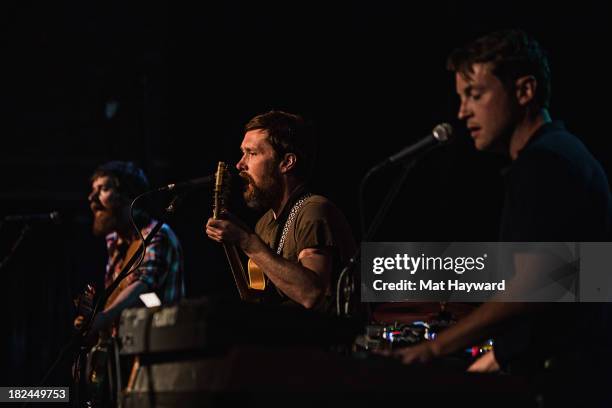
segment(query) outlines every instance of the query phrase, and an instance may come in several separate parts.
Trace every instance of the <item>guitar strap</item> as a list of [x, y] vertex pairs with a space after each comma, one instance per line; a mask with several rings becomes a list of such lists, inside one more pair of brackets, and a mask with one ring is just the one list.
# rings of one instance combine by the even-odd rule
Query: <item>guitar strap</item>
[[[289, 230], [293, 224], [299, 212], [307, 200], [312, 194], [308, 192], [299, 192], [294, 196], [297, 197], [292, 203], [288, 202], [287, 205], [291, 205], [291, 209], [288, 211], [283, 211], [280, 218], [277, 219], [279, 227], [276, 232], [275, 239], [270, 248], [275, 251], [277, 255], [282, 256], [282, 252]], [[274, 287], [277, 294], [282, 298], [287, 297], [280, 290], [273, 285], [268, 285], [269, 279], [268, 277], [264, 275], [266, 291], [267, 293], [269, 288]]]
[[[112, 276], [113, 280], [117, 278], [117, 276], [122, 269], [126, 261], [128, 260], [141, 248], [142, 242], [140, 239], [135, 239], [137, 240], [132, 241], [126, 249], [115, 254], [115, 258], [113, 259], [112, 266], [114, 270]], [[105, 304], [105, 308], [109, 306], [126, 287], [129, 286], [127, 277], [121, 281], [119, 285], [109, 296]], [[117, 262], [116, 258], [122, 255], [122, 258]]]
[[276, 251], [277, 255], [281, 255], [285, 242], [288, 232], [299, 212], [302, 207], [307, 199], [313, 195], [310, 193], [306, 193], [296, 200], [291, 209], [287, 214], [283, 224], [283, 227], [278, 229], [276, 236], [275, 243], [279, 243], [276, 246]]

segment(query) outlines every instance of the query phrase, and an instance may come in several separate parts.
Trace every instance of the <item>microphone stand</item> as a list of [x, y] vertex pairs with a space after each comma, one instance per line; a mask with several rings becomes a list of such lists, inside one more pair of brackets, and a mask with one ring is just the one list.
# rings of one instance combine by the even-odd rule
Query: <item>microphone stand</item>
[[2, 271], [16, 252], [21, 243], [27, 235], [31, 230], [31, 226], [27, 223], [23, 225], [20, 231], [18, 238], [16, 239], [9, 252], [0, 263], [0, 271]]
[[[359, 203], [362, 232], [362, 242], [367, 242], [375, 235], [386, 216], [389, 209], [399, 193], [410, 171], [415, 167], [418, 160], [414, 159], [403, 165], [401, 175], [396, 179], [384, 198], [367, 231], [365, 227], [366, 222], [365, 215], [365, 198], [364, 193], [367, 182], [372, 175], [385, 168], [388, 162], [384, 162], [371, 168], [362, 179], [359, 190]], [[350, 308], [351, 298], [354, 294], [355, 290], [354, 283], [351, 272], [359, 261], [362, 249], [358, 247], [341, 272], [338, 280], [336, 297], [337, 303], [337, 314], [347, 316], [350, 312]], [[340, 295], [342, 286], [344, 286], [344, 311], [341, 310], [340, 303]], [[371, 312], [368, 307], [366, 314], [367, 321], [369, 319]], [[343, 279], [346, 279], [346, 284], [342, 284]]]
[[[79, 348], [83, 347], [82, 341], [90, 334], [92, 324], [98, 312], [105, 304], [108, 298], [118, 286], [131, 272], [132, 267], [138, 258], [142, 257], [153, 238], [167, 221], [176, 211], [176, 209], [181, 200], [181, 195], [175, 195], [154, 227], [144, 240], [141, 247], [126, 263], [117, 277], [109, 287], [105, 289], [104, 293], [100, 296], [97, 299], [90, 318], [71, 338], [68, 342], [61, 350], [58, 356], [38, 385], [43, 386], [58, 365], [69, 353]], [[132, 202], [131, 207], [133, 207], [136, 201], [148, 194], [157, 192], [155, 190], [146, 192], [135, 198]], [[142, 261], [142, 258], [134, 268], [136, 269]], [[75, 398], [75, 403], [78, 403], [78, 398]], [[141, 237], [140, 230], [137, 231]], [[76, 387], [78, 393], [78, 384]]]

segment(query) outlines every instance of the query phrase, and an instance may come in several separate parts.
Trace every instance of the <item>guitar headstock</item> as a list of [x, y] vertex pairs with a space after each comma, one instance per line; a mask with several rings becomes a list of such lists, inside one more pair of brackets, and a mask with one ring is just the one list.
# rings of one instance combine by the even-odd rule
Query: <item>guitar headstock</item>
[[227, 209], [226, 202], [229, 196], [230, 188], [230, 173], [227, 164], [224, 162], [218, 162], [215, 178], [213, 217], [213, 218], [218, 219], [222, 212], [222, 211]]
[[96, 291], [93, 285], [88, 284], [83, 292], [73, 301], [76, 308], [76, 318], [73, 324], [74, 324], [75, 329], [80, 330], [84, 326], [88, 325], [92, 318], [94, 309], [97, 299]]
[[94, 285], [88, 284], [83, 292], [73, 301], [77, 311], [77, 315], [88, 316], [91, 314], [96, 298], [96, 291]]

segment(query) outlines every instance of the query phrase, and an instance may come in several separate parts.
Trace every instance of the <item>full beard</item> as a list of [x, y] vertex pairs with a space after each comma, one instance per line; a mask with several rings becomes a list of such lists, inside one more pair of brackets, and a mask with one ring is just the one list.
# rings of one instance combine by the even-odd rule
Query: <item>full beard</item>
[[252, 177], [245, 172], [241, 172], [240, 175], [245, 183], [245, 188], [243, 196], [248, 207], [260, 211], [266, 210], [272, 208], [274, 202], [280, 198], [281, 194], [281, 189], [280, 176], [273, 174], [263, 179], [259, 186], [256, 184]]
[[97, 237], [104, 237], [112, 232], [116, 231], [117, 227], [117, 219], [114, 213], [111, 210], [105, 209], [104, 210], [96, 211], [94, 214], [94, 220], [93, 224], [92, 229], [93, 234]]

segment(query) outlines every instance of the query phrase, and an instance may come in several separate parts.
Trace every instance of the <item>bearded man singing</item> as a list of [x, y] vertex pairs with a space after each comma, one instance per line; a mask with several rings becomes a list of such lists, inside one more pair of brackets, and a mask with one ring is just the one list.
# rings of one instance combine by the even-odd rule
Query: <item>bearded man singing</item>
[[237, 245], [265, 273], [266, 287], [262, 295], [263, 301], [303, 307], [330, 314], [333, 310], [337, 274], [342, 266], [354, 252], [355, 243], [345, 217], [337, 207], [323, 196], [313, 194], [306, 185], [313, 167], [315, 152], [315, 143], [311, 128], [300, 116], [280, 111], [271, 111], [254, 117], [246, 124], [244, 138], [241, 145], [242, 157], [236, 166], [245, 184], [244, 199], [249, 207], [266, 213], [257, 223], [254, 233], [232, 216], [225, 219], [209, 219], [205, 228], [207, 235], [214, 241]]

